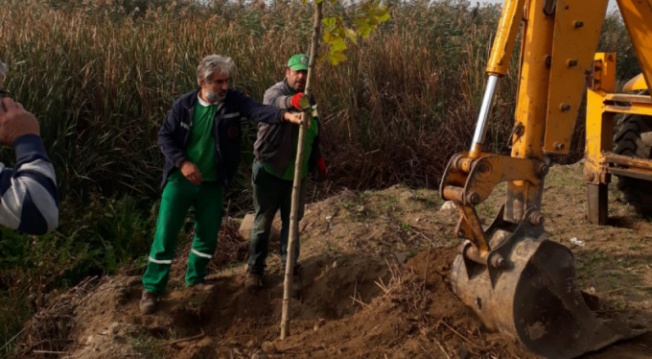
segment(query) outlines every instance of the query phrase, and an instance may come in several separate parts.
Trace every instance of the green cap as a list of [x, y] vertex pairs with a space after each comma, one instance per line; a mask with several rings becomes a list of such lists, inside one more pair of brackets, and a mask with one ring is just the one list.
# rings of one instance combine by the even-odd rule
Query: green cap
[[297, 71], [308, 70], [309, 58], [309, 56], [305, 54], [294, 54], [289, 60], [287, 66], [288, 67], [295, 71]]

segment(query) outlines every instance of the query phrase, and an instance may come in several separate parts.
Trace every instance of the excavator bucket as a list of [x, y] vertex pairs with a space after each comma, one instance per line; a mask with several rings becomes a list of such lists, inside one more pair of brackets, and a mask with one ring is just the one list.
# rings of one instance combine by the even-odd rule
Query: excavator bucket
[[[503, 230], [494, 231], [491, 239], [492, 247], [501, 252], [501, 258], [506, 258], [500, 270], [468, 260], [464, 254], [471, 243], [467, 242], [460, 247], [460, 253], [456, 258], [451, 271], [452, 286], [455, 293], [465, 304], [474, 310], [489, 329], [497, 330], [516, 338], [530, 351], [547, 358], [573, 358], [585, 353], [600, 349], [617, 341], [637, 335], [620, 322], [600, 319], [589, 308], [582, 293], [578, 287], [573, 256], [568, 248], [547, 239], [545, 233], [539, 233], [536, 237], [518, 234], [518, 238]], [[509, 243], [508, 248], [500, 244], [504, 242]]]

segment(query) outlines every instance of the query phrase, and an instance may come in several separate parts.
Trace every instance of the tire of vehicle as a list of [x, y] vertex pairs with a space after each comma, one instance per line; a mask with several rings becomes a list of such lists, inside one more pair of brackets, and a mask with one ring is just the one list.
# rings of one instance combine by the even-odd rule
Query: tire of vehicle
[[[620, 120], [618, 126], [617, 131], [614, 137], [614, 151], [616, 154], [639, 158], [652, 159], [652, 117], [639, 115], [628, 115]], [[636, 209], [640, 213], [646, 215], [652, 215], [652, 182], [642, 180], [623, 176], [618, 176], [617, 188], [624, 193], [626, 201]]]

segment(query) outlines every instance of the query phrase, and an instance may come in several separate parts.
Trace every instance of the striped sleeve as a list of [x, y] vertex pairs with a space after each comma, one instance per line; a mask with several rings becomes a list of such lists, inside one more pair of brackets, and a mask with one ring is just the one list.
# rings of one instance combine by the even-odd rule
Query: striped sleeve
[[29, 234], [45, 234], [55, 229], [58, 225], [58, 200], [56, 188], [56, 179], [54, 169], [47, 156], [41, 137], [34, 135], [27, 135], [21, 137], [14, 142], [14, 148], [16, 155], [16, 168], [9, 168], [0, 162], [0, 225]]

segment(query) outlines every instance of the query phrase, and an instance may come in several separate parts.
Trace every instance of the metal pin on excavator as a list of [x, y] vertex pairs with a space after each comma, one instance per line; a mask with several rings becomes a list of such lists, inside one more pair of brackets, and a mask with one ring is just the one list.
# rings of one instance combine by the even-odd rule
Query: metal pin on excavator
[[[547, 239], [541, 207], [544, 181], [551, 156], [568, 154], [572, 135], [583, 92], [594, 66], [593, 59], [609, 0], [505, 0], [503, 9], [486, 72], [489, 76], [470, 151], [454, 155], [448, 165], [441, 182], [440, 191], [443, 198], [454, 202], [461, 217], [456, 228], [457, 235], [465, 240], [452, 267], [451, 281], [455, 294], [477, 313], [486, 326], [517, 338], [526, 348], [539, 355], [550, 358], [572, 358], [604, 347], [634, 334], [621, 323], [600, 318], [590, 310], [578, 285], [572, 252], [562, 245]], [[482, 152], [491, 105], [499, 77], [506, 75], [519, 30], [521, 34], [519, 83], [510, 157]], [[652, 76], [652, 0], [618, 0], [618, 4], [649, 89]], [[499, 214], [486, 229], [474, 208], [484, 201], [500, 182], [507, 182], [506, 200]]]

